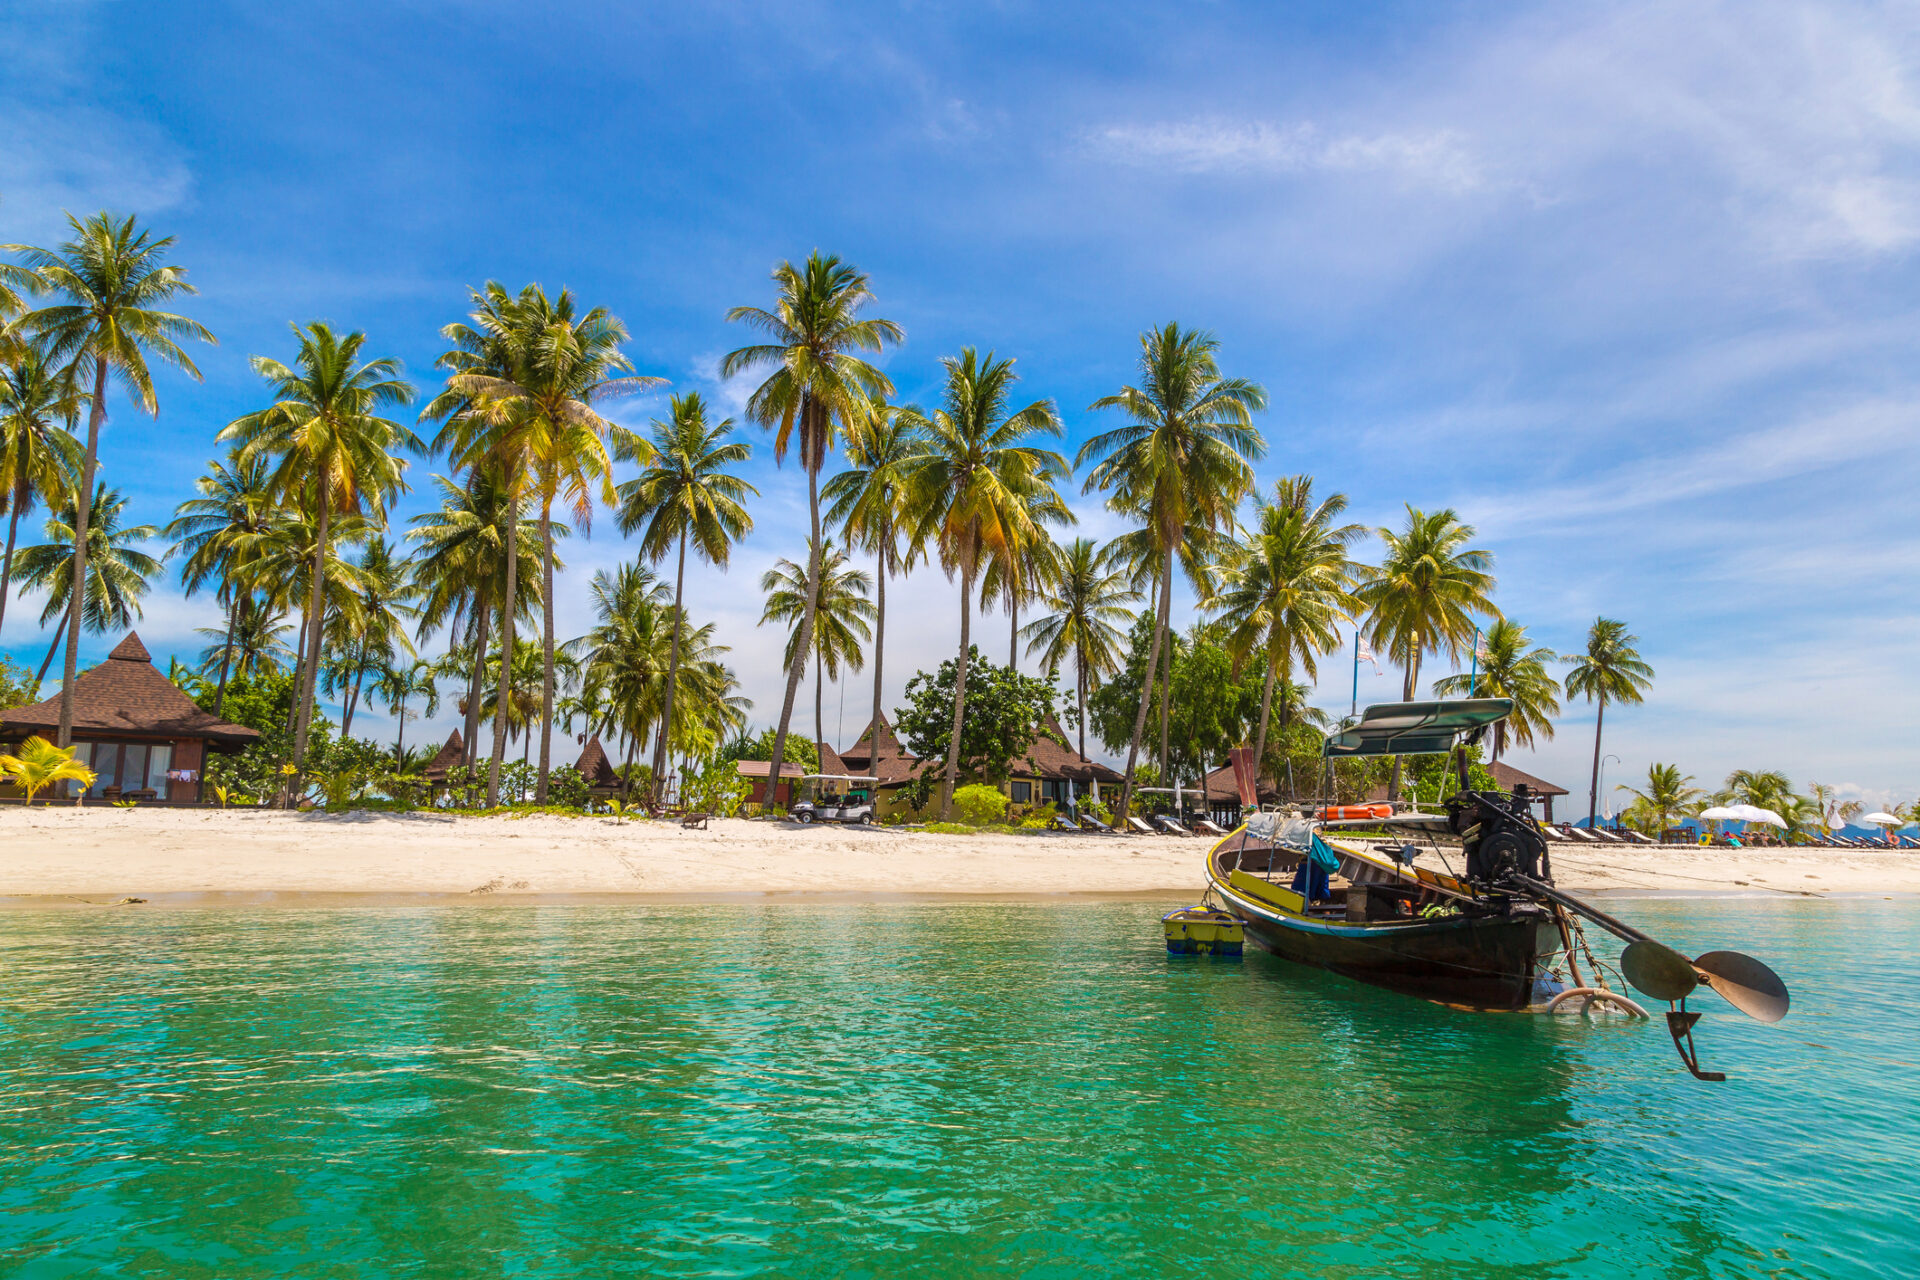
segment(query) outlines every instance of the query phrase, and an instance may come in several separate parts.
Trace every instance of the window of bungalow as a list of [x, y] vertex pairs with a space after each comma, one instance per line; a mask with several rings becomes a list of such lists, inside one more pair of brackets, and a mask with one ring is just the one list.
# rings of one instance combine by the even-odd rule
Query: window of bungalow
[[1011, 783], [1011, 798], [1014, 803], [1023, 804], [1031, 802], [1032, 789], [1030, 781], [1016, 780]]

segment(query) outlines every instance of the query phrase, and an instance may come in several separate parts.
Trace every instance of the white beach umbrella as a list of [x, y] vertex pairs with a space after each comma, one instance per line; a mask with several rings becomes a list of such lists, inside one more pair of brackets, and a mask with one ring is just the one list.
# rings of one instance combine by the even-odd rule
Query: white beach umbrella
[[1703, 810], [1697, 815], [1700, 819], [1708, 821], [1722, 821], [1739, 820], [1740, 816], [1733, 807], [1721, 806], [1715, 806]]
[[1765, 823], [1784, 829], [1790, 825], [1776, 812], [1750, 805], [1742, 804], [1733, 807], [1737, 817], [1742, 821]]
[[1896, 816], [1883, 811], [1878, 811], [1862, 816], [1861, 821], [1886, 826], [1899, 826], [1904, 825], [1904, 820]]

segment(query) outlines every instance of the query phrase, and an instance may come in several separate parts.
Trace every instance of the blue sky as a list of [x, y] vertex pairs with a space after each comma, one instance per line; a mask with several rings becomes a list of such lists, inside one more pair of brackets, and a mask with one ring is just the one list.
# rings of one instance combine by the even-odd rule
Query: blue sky
[[[1916, 246], [1920, 244], [1920, 16], [1898, 5], [1736, 4], [1350, 4], [685, 6], [5, 4], [0, 30], [0, 240], [55, 240], [62, 210], [127, 209], [170, 235], [202, 293], [187, 307], [222, 339], [200, 357], [205, 383], [164, 378], [157, 422], [116, 400], [103, 445], [107, 480], [134, 495], [134, 518], [160, 523], [187, 491], [224, 423], [261, 403], [247, 355], [290, 353], [290, 320], [359, 327], [428, 385], [438, 332], [481, 280], [568, 286], [626, 319], [637, 366], [738, 408], [745, 390], [714, 379], [716, 356], [744, 339], [721, 320], [727, 306], [765, 301], [772, 263], [820, 247], [860, 264], [909, 340], [885, 362], [905, 399], [929, 398], [941, 356], [970, 343], [1016, 356], [1030, 394], [1057, 399], [1074, 445], [1101, 425], [1084, 406], [1131, 378], [1137, 333], [1171, 319], [1217, 331], [1226, 369], [1267, 385], [1265, 481], [1300, 470], [1351, 496], [1357, 519], [1392, 524], [1405, 504], [1457, 507], [1498, 561], [1501, 606], [1544, 643], [1572, 650], [1598, 612], [1628, 620], [1660, 677], [1647, 704], [1608, 716], [1609, 779], [1672, 760], [1710, 783], [1735, 767], [1780, 768], [1885, 802], [1916, 792], [1916, 716]], [[756, 458], [759, 528], [727, 576], [699, 574], [690, 607], [719, 621], [762, 722], [778, 713], [778, 638], [757, 629], [759, 571], [801, 546], [804, 482]], [[894, 591], [888, 687], [947, 654], [957, 618], [954, 590], [924, 571]], [[159, 655], [195, 649], [212, 607], [157, 587], [139, 630]], [[1575, 705], [1526, 768], [1585, 793], [1592, 710]], [[560, 631], [583, 630], [585, 573], [631, 554], [606, 523], [572, 547]], [[828, 697], [828, 737], [852, 738], [869, 695], [865, 678]], [[14, 609], [0, 648], [37, 666], [47, 641]], [[1323, 668], [1323, 702], [1344, 704], [1348, 674], [1337, 657]], [[1111, 518], [1081, 499], [1084, 530], [1111, 534]], [[1389, 698], [1397, 681], [1367, 675], [1361, 697]], [[1004, 651], [1004, 618], [987, 618], [988, 652]], [[416, 510], [436, 463], [414, 464]], [[621, 411], [642, 424], [658, 401]]]

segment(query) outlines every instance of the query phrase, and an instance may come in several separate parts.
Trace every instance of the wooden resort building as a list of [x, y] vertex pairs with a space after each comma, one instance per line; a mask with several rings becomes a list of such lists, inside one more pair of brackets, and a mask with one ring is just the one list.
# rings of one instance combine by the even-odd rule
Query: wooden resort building
[[590, 794], [600, 797], [614, 796], [620, 791], [621, 779], [609, 759], [597, 734], [588, 738], [576, 763], [576, 769], [588, 785]]
[[1513, 792], [1519, 784], [1524, 784], [1531, 789], [1533, 802], [1542, 807], [1541, 820], [1549, 824], [1554, 823], [1553, 810], [1554, 797], [1570, 794], [1566, 789], [1528, 774], [1501, 761], [1496, 761], [1485, 767], [1503, 791]]
[[[86, 793], [88, 799], [133, 799], [153, 804], [190, 805], [202, 802], [205, 762], [210, 752], [235, 753], [260, 740], [258, 730], [221, 721], [200, 709], [156, 668], [136, 633], [130, 632], [111, 652], [107, 660], [79, 674], [74, 681], [73, 739], [77, 759], [95, 771], [96, 780]], [[58, 728], [60, 699], [58, 695], [36, 704], [0, 710], [0, 749], [10, 750], [32, 735], [54, 740]], [[4, 787], [0, 795], [18, 794], [16, 788]], [[67, 796], [75, 784], [62, 783]]]
[[422, 773], [430, 788], [445, 787], [452, 772], [461, 766], [465, 757], [465, 750], [463, 736], [459, 728], [454, 728], [443, 746], [423, 769]]
[[[1101, 786], [1119, 784], [1122, 775], [1110, 768], [1081, 756], [1079, 752], [1042, 734], [1009, 764], [1009, 777], [1002, 785], [1016, 814], [1051, 803], [1060, 808], [1089, 799]], [[923, 761], [908, 753], [884, 714], [878, 722], [879, 749], [874, 750], [872, 725], [849, 747], [839, 751], [825, 743], [817, 743], [822, 761], [822, 772], [877, 777], [876, 804], [881, 816], [892, 816], [904, 808], [901, 790], [924, 769], [940, 770], [942, 760]], [[1048, 728], [1065, 738], [1058, 721], [1049, 719]]]

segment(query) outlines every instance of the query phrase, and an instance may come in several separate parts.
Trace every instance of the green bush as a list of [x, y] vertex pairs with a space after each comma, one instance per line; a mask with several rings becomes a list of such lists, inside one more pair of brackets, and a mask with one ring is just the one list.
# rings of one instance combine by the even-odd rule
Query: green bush
[[548, 797], [550, 805], [573, 809], [586, 810], [590, 799], [590, 784], [573, 764], [565, 764], [549, 772]]
[[685, 789], [685, 803], [689, 809], [703, 811], [721, 817], [733, 817], [751, 794], [751, 782], [739, 774], [734, 761], [718, 758], [706, 762], [698, 775], [691, 778]]
[[1045, 830], [1051, 828], [1058, 811], [1056, 806], [1051, 800], [1032, 810], [1019, 822], [1019, 827], [1024, 830]]
[[1003, 821], [1006, 817], [1009, 801], [1005, 793], [992, 786], [975, 783], [956, 789], [953, 798], [954, 811], [961, 821], [973, 827], [980, 827]]

